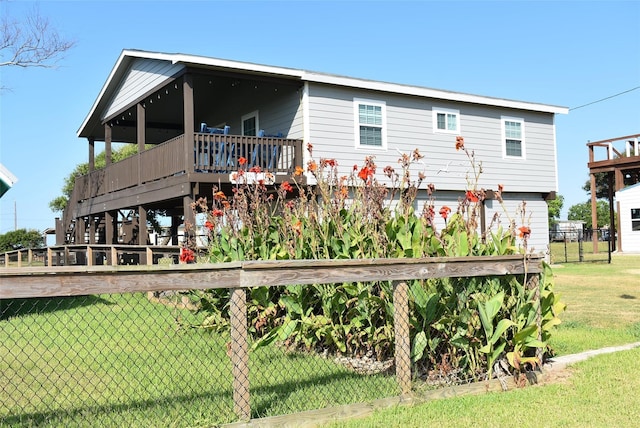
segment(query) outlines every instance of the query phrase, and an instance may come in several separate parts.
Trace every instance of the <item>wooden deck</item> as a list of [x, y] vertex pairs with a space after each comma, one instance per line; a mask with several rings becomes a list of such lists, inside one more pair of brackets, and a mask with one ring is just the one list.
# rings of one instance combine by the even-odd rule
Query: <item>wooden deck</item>
[[183, 134], [133, 156], [76, 179], [74, 197], [77, 201], [81, 201], [165, 179], [187, 175], [190, 182], [215, 182], [230, 183], [232, 175], [240, 169], [239, 161], [241, 157], [248, 161], [244, 169], [259, 168], [263, 171], [268, 171], [276, 177], [276, 182], [285, 177], [289, 178], [294, 172], [296, 166], [302, 166], [302, 141], [298, 140], [272, 137], [260, 137], [194, 133], [193, 145], [187, 144], [187, 140]]
[[[178, 216], [186, 215], [189, 202], [200, 196], [211, 198], [213, 188], [229, 192], [240, 171], [260, 171], [269, 175], [272, 183], [277, 184], [290, 179], [296, 168], [303, 165], [303, 140], [274, 137], [262, 137], [201, 133], [182, 134], [128, 158], [77, 178], [73, 192], [62, 218], [56, 225], [56, 236], [67, 236], [71, 233], [78, 234], [75, 239], [57, 238], [57, 244], [86, 243], [81, 239], [85, 226], [78, 226], [79, 219], [104, 218], [106, 213], [140, 208], [160, 210]], [[115, 244], [107, 239], [104, 243]], [[242, 157], [246, 161], [241, 165]]]

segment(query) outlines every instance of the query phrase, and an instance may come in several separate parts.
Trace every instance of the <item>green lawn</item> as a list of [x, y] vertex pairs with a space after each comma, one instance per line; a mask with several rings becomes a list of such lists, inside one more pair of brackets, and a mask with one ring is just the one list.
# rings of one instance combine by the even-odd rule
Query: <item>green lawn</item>
[[[640, 418], [640, 372], [637, 368], [637, 362], [640, 357], [640, 348], [599, 356], [573, 365], [566, 373], [567, 377], [547, 384], [510, 391], [444, 399], [410, 407], [399, 406], [375, 412], [373, 416], [359, 420], [343, 421], [328, 425], [330, 427], [464, 427], [468, 426], [481, 427], [621, 427], [636, 426]], [[563, 322], [554, 333], [551, 343], [561, 356], [597, 348], [640, 341], [640, 256], [614, 255], [612, 264], [602, 263], [565, 264], [554, 268], [556, 289], [568, 307], [562, 318]]]
[[[177, 320], [190, 321], [193, 316], [190, 312], [151, 302], [142, 294], [46, 299], [26, 299], [0, 302], [0, 427], [29, 426], [206, 426], [235, 421], [231, 390], [231, 365], [226, 354], [228, 335], [181, 328]], [[640, 377], [636, 362], [640, 351], [633, 350], [597, 357], [574, 366], [572, 375], [566, 382], [519, 390], [443, 400], [413, 407], [400, 407], [378, 412], [371, 418], [339, 423], [334, 426], [511, 426], [632, 426], [639, 417], [640, 400], [632, 392], [640, 388]], [[550, 344], [562, 355], [608, 346], [640, 341], [640, 256], [614, 256], [613, 263], [569, 263], [553, 267], [557, 290], [568, 307], [561, 324], [554, 333]], [[273, 346], [250, 353], [252, 418], [262, 417], [373, 400], [398, 394], [394, 378], [387, 376], [356, 376], [330, 360], [315, 356], [285, 353]]]
[[[23, 299], [0, 302], [0, 373], [2, 377], [0, 388], [0, 427], [31, 426], [75, 426], [128, 427], [206, 426], [235, 421], [232, 397], [232, 367], [226, 352], [229, 334], [215, 334], [195, 329], [180, 329], [177, 319], [187, 320], [194, 316], [189, 312], [149, 302], [144, 294], [110, 295], [48, 299]], [[357, 376], [331, 360], [320, 357], [285, 353], [276, 347], [266, 347], [250, 353], [250, 369], [252, 417], [267, 416], [370, 400], [399, 394], [395, 380], [389, 376]]]

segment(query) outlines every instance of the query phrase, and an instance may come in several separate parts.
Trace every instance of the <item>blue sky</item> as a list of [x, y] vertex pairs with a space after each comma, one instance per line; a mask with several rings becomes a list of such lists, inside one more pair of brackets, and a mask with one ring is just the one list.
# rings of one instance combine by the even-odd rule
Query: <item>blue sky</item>
[[[54, 226], [54, 214], [47, 205], [60, 194], [64, 179], [77, 164], [88, 161], [87, 141], [75, 136], [123, 48], [167, 52], [176, 52], [303, 69], [496, 97], [551, 104], [572, 108], [568, 115], [557, 116], [556, 125], [560, 195], [565, 197], [564, 219], [569, 206], [589, 200], [582, 187], [588, 178], [586, 142], [640, 133], [640, 1], [471, 1], [326, 1], [258, 1], [44, 1], [37, 2], [23, 1], [0, 1], [0, 14], [20, 20], [36, 6], [63, 35], [76, 41], [75, 47], [60, 61], [57, 69], [22, 69], [2, 67], [0, 85], [9, 89], [0, 93], [0, 160], [20, 181], [0, 199], [0, 234], [12, 230], [17, 217], [17, 227], [40, 230]], [[577, 109], [573, 109], [626, 91], [630, 92]]]

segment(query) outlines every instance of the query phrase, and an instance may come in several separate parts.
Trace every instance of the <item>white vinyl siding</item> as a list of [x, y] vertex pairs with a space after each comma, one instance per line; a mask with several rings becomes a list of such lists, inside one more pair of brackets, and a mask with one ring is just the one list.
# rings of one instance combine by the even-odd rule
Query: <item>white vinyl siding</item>
[[434, 132], [441, 133], [460, 134], [460, 115], [458, 110], [453, 110], [433, 107], [433, 128]]
[[506, 158], [519, 158], [524, 159], [525, 157], [524, 120], [520, 118], [503, 117], [502, 118], [502, 130], [503, 152], [503, 156]]
[[356, 147], [377, 148], [386, 149], [386, 106], [384, 102], [359, 99], [354, 99]]
[[135, 59], [122, 79], [119, 89], [108, 103], [101, 115], [101, 120], [110, 117], [120, 112], [141, 97], [154, 88], [156, 88], [186, 67], [181, 64], [173, 64], [170, 62], [147, 59]]
[[[308, 115], [308, 142], [313, 143], [313, 155], [316, 160], [322, 157], [338, 159], [341, 175], [349, 175], [354, 165], [361, 166], [365, 156], [374, 155], [379, 169], [377, 177], [380, 181], [385, 179], [382, 169], [387, 165], [397, 168], [400, 153], [409, 153], [418, 148], [425, 158], [411, 166], [413, 180], [421, 171], [427, 176], [422, 186], [432, 182], [438, 190], [450, 190], [463, 189], [468, 185], [466, 178], [470, 172], [470, 165], [465, 153], [455, 150], [456, 134], [434, 132], [432, 116], [434, 109], [443, 108], [460, 111], [461, 134], [465, 139], [466, 148], [474, 151], [477, 162], [482, 162], [482, 173], [477, 186], [495, 190], [502, 183], [509, 192], [548, 193], [557, 189], [553, 115], [531, 112], [513, 111], [477, 105], [458, 105], [437, 100], [428, 100], [391, 94], [369, 94], [332, 86], [309, 84]], [[371, 146], [359, 146], [359, 128], [355, 114], [354, 99], [365, 100], [377, 100], [385, 103], [385, 126], [386, 150]], [[506, 162], [503, 153], [502, 116], [521, 118], [526, 124], [526, 159], [513, 158], [515, 162]], [[265, 112], [260, 109], [260, 123], [262, 127]], [[311, 158], [305, 156], [305, 162]]]

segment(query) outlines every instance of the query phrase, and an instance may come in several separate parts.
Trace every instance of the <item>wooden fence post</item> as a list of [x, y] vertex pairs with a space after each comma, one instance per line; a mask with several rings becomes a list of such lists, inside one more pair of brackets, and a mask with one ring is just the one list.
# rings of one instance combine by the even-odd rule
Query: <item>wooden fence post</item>
[[[541, 287], [540, 274], [529, 274], [527, 281], [526, 288], [530, 290], [535, 290], [534, 299], [537, 303], [536, 317], [536, 321], [538, 336], [538, 340], [542, 342], [542, 309], [541, 307], [542, 305], [540, 287]], [[543, 348], [536, 348], [536, 356], [541, 365], [543, 364], [544, 350]]]
[[249, 381], [249, 366], [247, 313], [246, 290], [243, 288], [232, 289], [230, 311], [231, 333], [231, 357], [233, 377], [233, 392], [234, 410], [239, 419], [244, 420], [249, 420], [251, 415]]
[[403, 395], [411, 393], [411, 348], [409, 332], [409, 311], [408, 286], [405, 281], [394, 281], [393, 301], [394, 307], [395, 352], [396, 375], [399, 386]]

